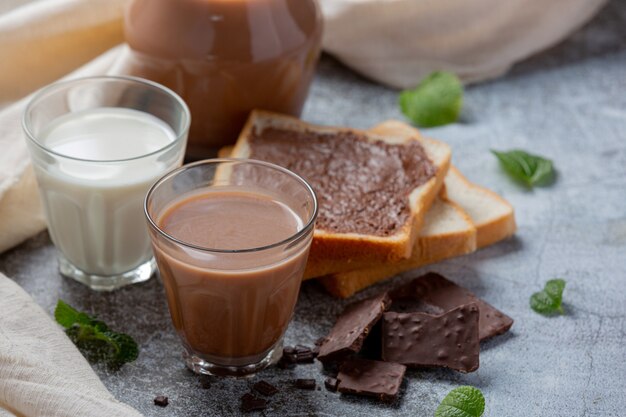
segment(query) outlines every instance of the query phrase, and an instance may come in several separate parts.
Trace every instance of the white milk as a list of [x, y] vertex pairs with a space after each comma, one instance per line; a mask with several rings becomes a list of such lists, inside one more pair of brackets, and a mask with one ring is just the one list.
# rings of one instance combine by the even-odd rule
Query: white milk
[[[174, 131], [164, 122], [149, 114], [135, 110], [122, 108], [97, 108], [65, 115], [53, 121], [39, 136], [41, 144], [53, 152], [70, 158], [54, 157], [46, 168], [37, 167], [38, 179], [52, 239], [56, 246], [69, 261], [84, 272], [94, 275], [115, 275], [130, 271], [150, 259], [152, 255], [143, 210], [143, 199], [150, 185], [166, 172], [178, 165], [179, 161], [172, 163], [171, 158], [159, 158], [160, 152], [156, 155], [146, 156], [163, 148], [176, 139]], [[83, 161], [69, 158], [87, 159]]]

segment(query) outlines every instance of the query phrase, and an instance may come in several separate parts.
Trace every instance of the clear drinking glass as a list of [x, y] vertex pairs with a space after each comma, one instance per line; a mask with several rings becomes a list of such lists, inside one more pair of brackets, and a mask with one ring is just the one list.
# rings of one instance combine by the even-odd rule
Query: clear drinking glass
[[30, 101], [23, 116], [23, 125], [47, 220], [50, 236], [59, 252], [59, 267], [62, 274], [85, 284], [94, 290], [112, 290], [128, 284], [148, 280], [156, 269], [142, 209], [144, 197], [150, 185], [165, 173], [182, 164], [190, 122], [190, 113], [183, 100], [170, 90], [156, 83], [132, 77], [91, 77], [56, 83], [41, 89]]
[[[212, 159], [184, 166], [166, 175], [153, 185], [146, 197], [145, 206], [154, 251], [165, 288], [173, 324], [182, 340], [184, 348], [183, 356], [188, 367], [196, 373], [218, 375], [244, 376], [252, 374], [278, 360], [282, 354], [282, 339], [294, 310], [313, 234], [317, 208], [317, 201], [314, 192], [305, 180], [284, 168], [262, 161], [227, 159]], [[163, 229], [160, 222], [169, 208], [195, 194], [221, 190], [259, 194], [285, 205], [298, 217], [301, 226], [290, 238], [261, 247], [223, 250], [194, 245], [169, 235]], [[238, 231], [235, 223], [233, 233], [248, 231]]]

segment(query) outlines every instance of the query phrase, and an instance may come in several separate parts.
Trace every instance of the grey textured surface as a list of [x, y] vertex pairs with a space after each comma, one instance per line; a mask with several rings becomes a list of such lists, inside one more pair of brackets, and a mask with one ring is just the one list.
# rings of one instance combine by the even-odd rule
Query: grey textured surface
[[[495, 190], [511, 201], [516, 208], [519, 230], [515, 238], [474, 254], [410, 273], [358, 295], [358, 299], [431, 269], [441, 272], [512, 316], [516, 321], [510, 333], [482, 344], [480, 370], [468, 376], [450, 371], [412, 371], [407, 373], [400, 400], [388, 406], [366, 399], [342, 396], [325, 391], [297, 391], [289, 386], [294, 377], [312, 377], [324, 384], [318, 364], [300, 366], [292, 371], [267, 370], [253, 380], [213, 380], [210, 389], [202, 389], [198, 378], [183, 368], [178, 340], [171, 326], [161, 284], [158, 279], [110, 294], [93, 293], [57, 274], [54, 249], [45, 233], [0, 257], [0, 269], [24, 287], [49, 313], [59, 297], [104, 319], [115, 328], [133, 334], [141, 345], [140, 359], [115, 373], [95, 368], [108, 388], [117, 396], [149, 416], [229, 415], [238, 413], [239, 397], [259, 378], [267, 379], [282, 389], [273, 399], [265, 415], [380, 415], [431, 416], [440, 401], [452, 387], [467, 383], [481, 388], [486, 397], [486, 416], [626, 416], [626, 2], [612, 1], [599, 17], [563, 44], [518, 66], [507, 77], [468, 89], [462, 123], [426, 132], [453, 145], [454, 161], [471, 180]], [[364, 81], [329, 58], [323, 59], [303, 118], [319, 123], [366, 127], [389, 118], [401, 118], [396, 105], [396, 92]], [[520, 147], [553, 158], [560, 175], [553, 187], [528, 191], [513, 184], [501, 172], [489, 149], [503, 149]], [[316, 283], [304, 284], [295, 316], [287, 334], [287, 343], [311, 343], [329, 329], [344, 303], [328, 297]], [[566, 316], [545, 319], [528, 308], [529, 294], [541, 288], [546, 280], [556, 276], [566, 278]], [[151, 400], [159, 393], [170, 397], [170, 405], [164, 409], [155, 407]]]

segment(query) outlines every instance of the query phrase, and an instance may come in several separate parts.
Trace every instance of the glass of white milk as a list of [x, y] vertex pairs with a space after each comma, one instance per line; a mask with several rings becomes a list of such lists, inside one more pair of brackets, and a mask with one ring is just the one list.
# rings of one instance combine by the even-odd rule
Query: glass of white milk
[[44, 88], [34, 95], [23, 114], [23, 126], [47, 219], [50, 236], [59, 252], [59, 266], [61, 274], [79, 281], [96, 290], [112, 290], [128, 284], [148, 280], [156, 270], [143, 211], [143, 200], [148, 189], [160, 176], [182, 164], [190, 122], [190, 113], [184, 101], [172, 91], [156, 83], [132, 77], [91, 77], [56, 83]]

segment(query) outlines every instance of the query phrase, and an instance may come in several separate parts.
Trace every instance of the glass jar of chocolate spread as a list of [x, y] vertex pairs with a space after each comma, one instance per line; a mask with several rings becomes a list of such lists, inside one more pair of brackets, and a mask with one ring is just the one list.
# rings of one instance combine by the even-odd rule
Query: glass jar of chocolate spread
[[234, 143], [250, 111], [256, 108], [299, 116], [308, 92], [320, 50], [322, 22], [319, 8], [315, 0], [133, 0], [127, 10], [125, 22], [125, 36], [131, 50], [126, 69], [132, 75], [147, 78], [167, 86], [182, 96], [191, 110], [192, 120], [188, 144], [187, 156], [193, 159], [212, 156], [219, 147]]

